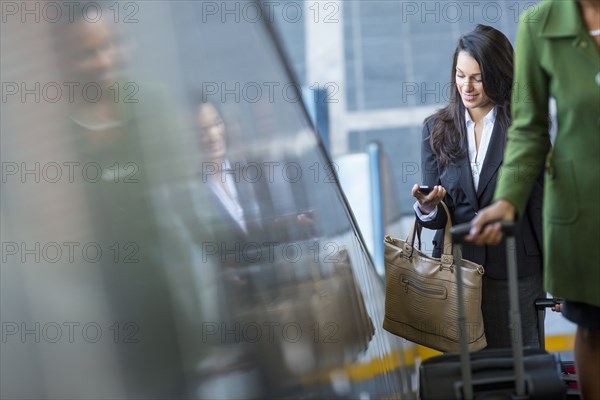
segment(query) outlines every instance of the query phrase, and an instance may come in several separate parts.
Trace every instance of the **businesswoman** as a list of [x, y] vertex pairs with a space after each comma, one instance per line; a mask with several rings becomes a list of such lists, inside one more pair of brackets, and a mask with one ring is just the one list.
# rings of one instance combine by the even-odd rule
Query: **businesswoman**
[[[479, 210], [492, 202], [493, 196], [506, 142], [506, 132], [511, 123], [510, 110], [513, 79], [513, 49], [509, 41], [499, 30], [479, 24], [475, 29], [460, 38], [454, 54], [451, 72], [451, 94], [447, 105], [425, 120], [423, 129], [421, 157], [423, 184], [434, 188], [429, 194], [420, 193], [418, 184], [413, 187], [412, 194], [417, 200], [414, 207], [417, 217], [425, 228], [439, 229], [435, 236], [433, 256], [440, 257], [443, 246], [443, 229], [447, 220], [446, 214], [440, 203], [443, 199], [449, 209], [453, 225], [471, 221]], [[538, 327], [534, 299], [544, 296], [542, 281], [542, 234], [541, 213], [543, 189], [541, 175], [528, 177], [536, 182], [523, 219], [517, 230], [517, 244], [520, 308], [522, 317], [522, 334], [525, 345], [537, 346], [539, 342], [537, 337]], [[482, 311], [488, 347], [510, 347], [512, 333], [509, 329], [507, 272], [504, 246], [480, 246], [465, 244], [462, 257], [485, 266], [482, 294]]]

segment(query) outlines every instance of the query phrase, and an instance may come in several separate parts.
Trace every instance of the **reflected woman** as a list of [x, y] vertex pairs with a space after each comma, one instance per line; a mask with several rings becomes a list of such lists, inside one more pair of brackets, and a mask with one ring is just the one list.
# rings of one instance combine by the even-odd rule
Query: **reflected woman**
[[[433, 256], [440, 257], [443, 246], [443, 229], [448, 218], [440, 203], [444, 201], [448, 206], [453, 224], [468, 222], [484, 207], [491, 203], [506, 141], [506, 132], [511, 123], [510, 114], [511, 89], [513, 81], [513, 48], [504, 34], [490, 26], [478, 25], [475, 29], [460, 38], [454, 54], [451, 72], [451, 91], [449, 103], [424, 121], [421, 155], [422, 159], [423, 183], [434, 189], [427, 195], [418, 191], [419, 185], [413, 186], [412, 193], [417, 200], [414, 206], [416, 214], [423, 226], [438, 230], [435, 236]], [[537, 312], [533, 303], [536, 298], [546, 296], [542, 286], [542, 236], [541, 213], [543, 189], [540, 176], [531, 178], [537, 180], [524, 216], [517, 230], [517, 245], [520, 305], [524, 345], [538, 346]], [[480, 246], [465, 244], [463, 251], [464, 258], [485, 266], [482, 294], [482, 310], [488, 347], [511, 347], [511, 338], [505, 250], [504, 246]]]
[[195, 104], [194, 115], [200, 147], [200, 154], [202, 158], [202, 182], [207, 184], [210, 190], [213, 206], [211, 219], [213, 227], [223, 227], [226, 232], [223, 237], [228, 241], [233, 241], [242, 246], [248, 241], [256, 241], [263, 238], [265, 233], [261, 223], [261, 211], [255, 185], [243, 176], [244, 161], [237, 159], [235, 154], [228, 147], [228, 140], [226, 126], [221, 112], [214, 103], [197, 101]]
[[[86, 286], [102, 288], [108, 295], [111, 315], [116, 321], [134, 321], [139, 330], [147, 333], [136, 347], [115, 341], [113, 351], [119, 358], [127, 396], [180, 397], [184, 383], [180, 367], [181, 363], [165, 271], [172, 266], [162, 261], [157, 211], [153, 206], [151, 195], [156, 188], [160, 171], [172, 171], [161, 160], [172, 160], [173, 127], [169, 104], [164, 93], [134, 80], [129, 84], [143, 86], [139, 96], [128, 102], [116, 95], [117, 88], [125, 89], [122, 84], [132, 73], [134, 38], [107, 17], [94, 22], [86, 20], [85, 15], [77, 12], [75, 18], [61, 21], [52, 33], [56, 43], [56, 51], [64, 81], [74, 85], [73, 98], [69, 99], [69, 144], [73, 142], [74, 158], [82, 165], [96, 165], [98, 174], [91, 174], [92, 178], [75, 184], [81, 187], [87, 207], [82, 219], [89, 222], [89, 232], [100, 247], [122, 249], [130, 252], [134, 257], [103, 257], [96, 263], [86, 265], [86, 269], [95, 269], [101, 272], [102, 281], [85, 282]], [[86, 86], [93, 90], [81, 90]]]

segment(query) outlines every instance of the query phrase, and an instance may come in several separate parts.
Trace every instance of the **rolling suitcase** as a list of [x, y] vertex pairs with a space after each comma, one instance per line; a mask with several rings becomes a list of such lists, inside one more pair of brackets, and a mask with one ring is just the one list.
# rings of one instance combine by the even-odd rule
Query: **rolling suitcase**
[[[421, 364], [419, 372], [419, 392], [421, 400], [478, 399], [541, 399], [545, 400], [564, 399], [566, 390], [560, 374], [559, 364], [554, 356], [541, 349], [523, 349], [520, 325], [521, 321], [518, 302], [516, 259], [513, 223], [503, 223], [503, 231], [507, 238], [506, 242], [508, 266], [510, 317], [513, 341], [511, 349], [489, 349], [469, 354], [467, 350], [467, 328], [464, 317], [463, 290], [461, 285], [457, 285], [459, 302], [458, 306], [460, 334], [460, 354], [446, 354], [428, 359]], [[462, 243], [470, 228], [470, 224], [461, 224], [452, 228], [453, 244], [453, 254], [457, 281], [461, 282], [462, 250]]]

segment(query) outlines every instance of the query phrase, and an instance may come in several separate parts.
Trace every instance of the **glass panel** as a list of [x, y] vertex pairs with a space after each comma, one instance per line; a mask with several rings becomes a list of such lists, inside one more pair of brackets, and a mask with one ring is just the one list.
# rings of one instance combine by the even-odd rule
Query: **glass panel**
[[4, 2], [2, 32], [2, 188], [1, 351], [2, 398], [167, 398], [384, 397], [411, 391], [401, 342], [382, 331], [384, 293], [336, 179], [336, 174], [304, 112], [297, 85], [292, 79], [263, 13], [255, 2], [156, 1], [96, 3]]

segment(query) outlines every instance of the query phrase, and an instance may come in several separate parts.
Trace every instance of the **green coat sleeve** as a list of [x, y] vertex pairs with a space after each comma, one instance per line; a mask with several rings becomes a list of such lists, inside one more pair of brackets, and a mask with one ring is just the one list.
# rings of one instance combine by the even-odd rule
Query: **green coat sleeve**
[[495, 199], [505, 199], [515, 206], [519, 216], [524, 215], [527, 201], [544, 162], [548, 150], [549, 136], [548, 102], [549, 92], [547, 75], [540, 65], [538, 50], [536, 46], [536, 35], [533, 31], [533, 18], [526, 12], [521, 19], [517, 36], [515, 55], [515, 72], [512, 96], [512, 125], [508, 132], [508, 141], [504, 156], [504, 160], [495, 194]]

